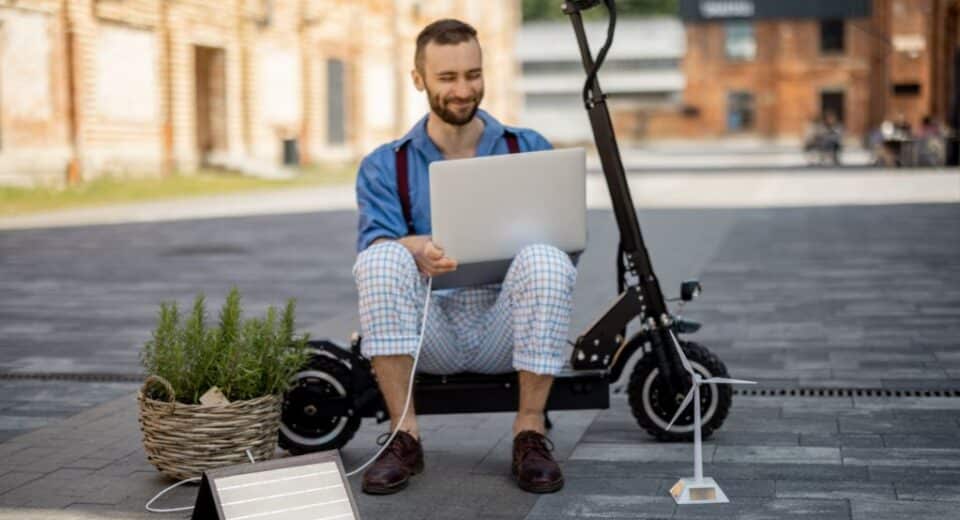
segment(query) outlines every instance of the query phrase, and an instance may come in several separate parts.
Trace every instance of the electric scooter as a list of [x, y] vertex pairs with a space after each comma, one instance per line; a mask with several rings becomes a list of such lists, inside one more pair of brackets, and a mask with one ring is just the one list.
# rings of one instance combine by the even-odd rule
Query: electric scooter
[[[632, 366], [626, 391], [632, 413], [641, 428], [660, 441], [692, 441], [694, 437], [694, 407], [688, 407], [668, 431], [668, 425], [693, 384], [690, 374], [684, 369], [678, 350], [682, 350], [692, 367], [705, 379], [728, 376], [725, 365], [704, 346], [680, 337], [698, 331], [700, 324], [674, 316], [669, 311], [644, 243], [604, 96], [596, 76], [612, 44], [616, 21], [615, 0], [602, 0], [610, 14], [606, 41], [594, 61], [585, 32], [581, 12], [599, 5], [601, 0], [567, 0], [562, 8], [572, 23], [587, 76], [582, 95], [589, 118], [620, 233], [616, 265], [618, 295], [603, 313], [574, 343], [570, 363], [554, 380], [546, 410], [609, 409], [611, 385], [621, 379], [627, 366]], [[347, 349], [329, 340], [310, 341], [312, 356], [284, 398], [279, 445], [294, 454], [342, 448], [353, 436], [365, 417], [374, 417], [379, 423], [390, 419], [369, 361], [361, 352], [361, 336], [354, 334]], [[517, 411], [518, 401], [517, 373], [491, 375], [464, 373], [449, 375], [415, 374], [414, 406], [418, 414], [475, 413]], [[703, 439], [721, 427], [733, 402], [731, 385], [711, 383], [700, 388]], [[696, 280], [681, 283], [680, 301], [689, 302], [699, 295], [702, 286]], [[636, 320], [640, 329], [627, 338], [627, 326]], [[546, 427], [553, 426], [547, 415]]]

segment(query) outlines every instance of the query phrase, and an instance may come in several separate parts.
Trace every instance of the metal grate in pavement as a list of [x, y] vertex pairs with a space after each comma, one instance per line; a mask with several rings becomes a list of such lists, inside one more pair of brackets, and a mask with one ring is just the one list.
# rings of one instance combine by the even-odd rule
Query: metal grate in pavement
[[960, 390], [952, 389], [881, 389], [859, 388], [799, 388], [781, 389], [769, 388], [749, 389], [733, 388], [734, 395], [747, 396], [759, 396], [782, 397], [786, 396], [807, 397], [882, 397], [905, 398], [960, 397]]
[[108, 373], [71, 373], [15, 372], [0, 372], [0, 380], [21, 380], [64, 381], [87, 382], [142, 382], [146, 376], [138, 374]]
[[[933, 398], [937, 397], [960, 398], [960, 389], [887, 389], [863, 388], [733, 388], [733, 394], [739, 396], [782, 397], [874, 397], [907, 398]], [[145, 376], [140, 374], [114, 373], [74, 373], [60, 372], [54, 373], [32, 372], [0, 372], [0, 380], [56, 380], [82, 382], [142, 382]], [[623, 389], [613, 389], [614, 394], [624, 394]]]

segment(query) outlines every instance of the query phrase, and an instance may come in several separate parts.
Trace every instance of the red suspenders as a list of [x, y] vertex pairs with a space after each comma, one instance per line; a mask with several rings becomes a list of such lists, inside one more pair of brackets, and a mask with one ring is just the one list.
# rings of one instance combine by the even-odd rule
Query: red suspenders
[[[396, 150], [395, 154], [397, 181], [398, 192], [405, 221], [410, 235], [414, 234], [414, 229], [410, 202], [409, 187], [408, 163], [406, 149], [406, 142]], [[519, 147], [517, 136], [510, 132], [505, 132], [505, 138], [510, 153], [519, 153]]]

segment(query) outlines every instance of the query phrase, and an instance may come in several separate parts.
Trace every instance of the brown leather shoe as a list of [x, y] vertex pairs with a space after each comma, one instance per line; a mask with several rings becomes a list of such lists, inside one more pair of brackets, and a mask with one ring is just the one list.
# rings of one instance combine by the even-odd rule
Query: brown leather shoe
[[551, 441], [543, 435], [535, 431], [525, 430], [515, 436], [513, 446], [513, 452], [512, 473], [521, 489], [535, 493], [549, 493], [557, 491], [563, 487], [564, 481], [560, 468], [550, 454], [554, 447]]
[[[378, 458], [366, 471], [363, 476], [362, 489], [367, 494], [390, 494], [398, 492], [407, 486], [410, 476], [422, 472], [424, 468], [423, 453], [421, 443], [406, 431], [398, 431], [391, 443]], [[387, 432], [380, 436], [377, 440], [378, 445], [382, 446], [391, 433]]]

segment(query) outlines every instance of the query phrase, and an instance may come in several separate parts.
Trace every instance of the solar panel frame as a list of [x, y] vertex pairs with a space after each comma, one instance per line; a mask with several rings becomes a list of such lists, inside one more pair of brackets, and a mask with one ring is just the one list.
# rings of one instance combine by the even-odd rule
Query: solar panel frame
[[[192, 517], [193, 520], [268, 520], [294, 518], [296, 511], [311, 511], [311, 520], [335, 520], [360, 519], [355, 499], [345, 473], [338, 451], [332, 450], [305, 455], [230, 466], [204, 472]], [[269, 501], [284, 503], [284, 498], [304, 495], [309, 493], [327, 494], [324, 498], [316, 497], [317, 502], [302, 505], [289, 505], [284, 509], [273, 509]], [[316, 515], [316, 507], [328, 506], [336, 511], [325, 516]], [[270, 494], [262, 496], [255, 494], [258, 488], [273, 486]], [[291, 486], [288, 490], [278, 493], [288, 482]], [[316, 487], [302, 489], [303, 485], [312, 485]], [[255, 476], [260, 478], [242, 478], [245, 476]], [[249, 507], [232, 507], [245, 504]], [[270, 480], [261, 481], [265, 477]], [[342, 488], [342, 494], [337, 493]]]

